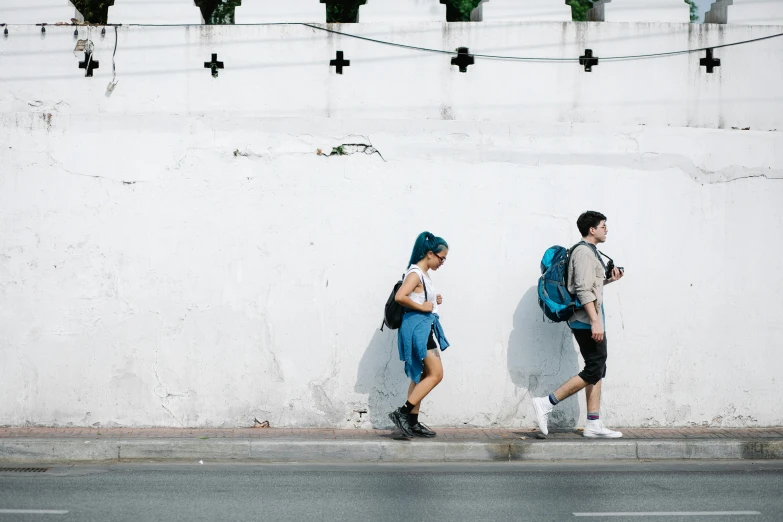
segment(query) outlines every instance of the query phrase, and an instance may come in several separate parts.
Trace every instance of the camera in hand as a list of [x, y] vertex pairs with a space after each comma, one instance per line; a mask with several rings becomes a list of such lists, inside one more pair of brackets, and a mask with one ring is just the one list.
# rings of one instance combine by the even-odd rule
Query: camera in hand
[[[613, 260], [610, 259], [606, 265], [605, 276], [606, 279], [611, 279], [615, 266]], [[621, 271], [619, 272], [624, 272], [624, 267], [616, 267]]]

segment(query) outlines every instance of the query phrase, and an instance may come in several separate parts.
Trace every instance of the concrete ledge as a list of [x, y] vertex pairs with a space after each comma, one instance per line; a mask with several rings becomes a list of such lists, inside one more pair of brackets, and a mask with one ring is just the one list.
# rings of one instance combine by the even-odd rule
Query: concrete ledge
[[624, 441], [616, 439], [612, 440], [600, 440], [551, 442], [515, 443], [511, 445], [511, 460], [519, 461], [530, 460], [625, 460], [637, 458], [637, 441]]
[[783, 440], [707, 440], [689, 439], [646, 441], [635, 440], [587, 441], [450, 441], [346, 440], [226, 439], [141, 438], [120, 440], [46, 439], [0, 439], [0, 463], [51, 463], [147, 461], [225, 461], [234, 460], [264, 462], [323, 462], [327, 463], [358, 462], [465, 462], [615, 460], [732, 459], [764, 460], [783, 459]]
[[104, 440], [62, 439], [8, 439], [0, 441], [0, 462], [66, 462], [115, 461], [119, 459], [118, 441]]
[[251, 445], [249, 440], [244, 439], [129, 439], [117, 441], [119, 460], [125, 461], [142, 460], [247, 460], [251, 460]]
[[637, 441], [638, 458], [646, 460], [671, 459], [747, 459], [758, 460], [783, 459], [783, 441], [777, 440], [755, 440], [751, 441], [739, 440], [672, 440], [670, 441]]
[[381, 460], [382, 448], [382, 441], [350, 441], [334, 440], [330, 441], [318, 440], [261, 440], [251, 440], [251, 453], [250, 460], [262, 462], [354, 462], [377, 461]]

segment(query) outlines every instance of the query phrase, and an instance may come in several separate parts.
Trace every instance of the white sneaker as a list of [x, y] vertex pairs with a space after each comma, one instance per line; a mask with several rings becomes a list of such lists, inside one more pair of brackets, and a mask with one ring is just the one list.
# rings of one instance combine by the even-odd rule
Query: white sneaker
[[600, 419], [598, 420], [588, 420], [584, 432], [584, 437], [593, 438], [620, 438], [624, 435], [618, 431], [611, 430], [605, 427]]
[[554, 409], [548, 397], [539, 397], [537, 398], [533, 398], [533, 406], [535, 413], [537, 422], [540, 430], [543, 435], [548, 435], [548, 415]]

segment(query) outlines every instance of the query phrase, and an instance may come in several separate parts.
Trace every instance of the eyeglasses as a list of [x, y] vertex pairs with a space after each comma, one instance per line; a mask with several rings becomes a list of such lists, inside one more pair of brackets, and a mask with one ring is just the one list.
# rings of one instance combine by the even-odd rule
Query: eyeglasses
[[432, 253], [439, 259], [441, 266], [444, 262], [445, 264], [446, 258], [444, 257], [442, 257], [435, 253]]

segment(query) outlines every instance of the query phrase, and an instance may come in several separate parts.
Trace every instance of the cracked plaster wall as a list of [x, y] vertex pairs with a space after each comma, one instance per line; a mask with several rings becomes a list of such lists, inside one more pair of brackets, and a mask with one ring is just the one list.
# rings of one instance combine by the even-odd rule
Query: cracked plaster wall
[[[180, 80], [191, 97], [183, 107], [177, 90], [158, 89], [158, 111], [152, 104], [153, 84], [121, 83], [109, 99], [85, 78], [27, 83], [4, 77], [0, 101], [0, 425], [247, 426], [256, 418], [278, 426], [387, 426], [386, 412], [403, 401], [406, 385], [393, 333], [378, 331], [384, 301], [405, 265], [415, 234], [426, 228], [446, 238], [452, 246], [448, 264], [433, 277], [445, 300], [441, 315], [452, 346], [444, 355], [446, 377], [422, 409], [432, 425], [532, 426], [529, 395], [545, 393], [580, 370], [580, 359], [565, 327], [542, 322], [534, 293], [540, 256], [548, 246], [576, 242], [575, 218], [588, 207], [610, 215], [610, 241], [604, 250], [628, 270], [626, 279], [606, 291], [610, 359], [603, 412], [616, 426], [759, 426], [783, 424], [783, 410], [778, 399], [782, 305], [770, 297], [771, 289], [783, 287], [780, 271], [771, 268], [782, 253], [774, 232], [783, 226], [783, 136], [780, 132], [638, 125], [634, 115], [604, 123], [514, 122], [428, 119], [428, 105], [414, 117], [349, 117], [332, 90], [333, 114], [304, 115], [282, 101], [279, 114], [257, 108], [244, 113], [229, 96], [218, 100], [193, 96], [215, 80], [204, 70]], [[561, 407], [556, 422], [571, 427], [585, 418], [582, 397]], [[348, 148], [346, 155], [325, 155], [342, 144], [368, 144], [379, 154]], [[742, 108], [752, 112], [756, 93], [748, 93]], [[45, 53], [34, 59], [54, 64], [61, 58]], [[765, 115], [778, 125], [781, 113]], [[663, 118], [679, 119], [674, 109]]]
[[[575, 125], [542, 126], [461, 122], [419, 122], [414, 135], [409, 122], [349, 120], [266, 120], [232, 117], [112, 117], [113, 124], [146, 139], [130, 140], [101, 171], [59, 145], [74, 130], [106, 125], [100, 116], [54, 118], [50, 127], [31, 114], [22, 126], [17, 115], [0, 117], [3, 173], [0, 182], [0, 326], [3, 333], [0, 424], [231, 426], [269, 419], [273, 426], [383, 426], [386, 411], [403, 399], [405, 384], [393, 333], [377, 331], [384, 298], [403, 268], [414, 234], [427, 227], [453, 244], [448, 265], [434, 277], [445, 300], [441, 316], [453, 345], [445, 354], [446, 378], [424, 408], [433, 425], [530, 426], [529, 394], [545, 392], [580, 369], [577, 353], [565, 328], [542, 322], [534, 291], [540, 255], [547, 246], [576, 241], [575, 218], [584, 208], [599, 208], [610, 216], [610, 240], [605, 250], [629, 270], [625, 281], [606, 290], [611, 355], [603, 411], [618, 425], [766, 425], [783, 423], [783, 412], [776, 398], [780, 306], [764, 297], [783, 284], [779, 271], [758, 269], [781, 255], [771, 232], [783, 225], [780, 133]], [[317, 150], [365, 139], [385, 155], [318, 156]], [[572, 425], [583, 416], [581, 401], [571, 401], [560, 413], [560, 424]], [[144, 154], [149, 142], [170, 150], [168, 154]], [[697, 152], [705, 141], [716, 144], [712, 153]], [[362, 131], [362, 135], [343, 136], [345, 127]], [[145, 175], [125, 183], [136, 170]]]

